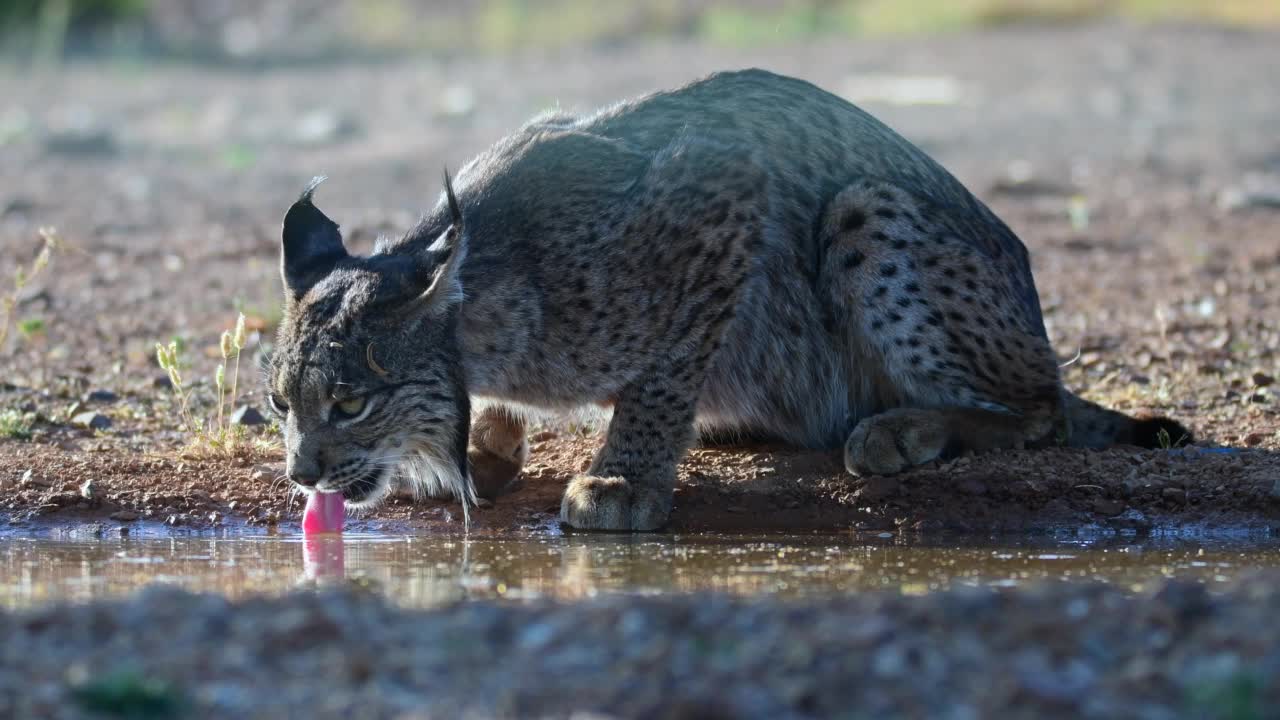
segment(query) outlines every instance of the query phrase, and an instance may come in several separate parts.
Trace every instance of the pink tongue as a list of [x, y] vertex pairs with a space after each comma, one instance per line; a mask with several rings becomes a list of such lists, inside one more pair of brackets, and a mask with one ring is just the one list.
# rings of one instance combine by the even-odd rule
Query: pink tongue
[[322, 493], [316, 492], [309, 495], [302, 522], [302, 528], [305, 534], [326, 533], [341, 533], [343, 529], [345, 510], [344, 499], [341, 493]]

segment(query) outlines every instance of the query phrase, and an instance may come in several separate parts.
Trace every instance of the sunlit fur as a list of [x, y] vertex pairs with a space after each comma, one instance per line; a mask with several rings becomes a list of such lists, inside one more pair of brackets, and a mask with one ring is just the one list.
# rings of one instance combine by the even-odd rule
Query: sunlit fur
[[[845, 448], [846, 467], [855, 472], [893, 473], [956, 452], [1065, 442], [1094, 445], [1186, 432], [1167, 420], [1148, 425], [1080, 401], [1064, 389], [1044, 326], [1027, 250], [1013, 232], [946, 170], [905, 139], [855, 106], [804, 81], [755, 70], [725, 73], [578, 117], [557, 112], [537, 117], [466, 164], [416, 228], [378, 243], [369, 257], [350, 256], [334, 223], [311, 203], [310, 190], [287, 212], [282, 239], [286, 310], [267, 382], [284, 401], [290, 477], [341, 491], [357, 506], [384, 495], [397, 466], [425, 493], [450, 492], [466, 504], [491, 484], [468, 464], [471, 395], [515, 408], [561, 410], [594, 405], [613, 409], [604, 443], [584, 473], [568, 480], [560, 519], [577, 528], [652, 531], [668, 521], [679, 463], [698, 429], [779, 440], [799, 447]], [[360, 422], [337, 423], [328, 415], [332, 395], [367, 394], [375, 404]], [[507, 448], [474, 448], [505, 480], [516, 422], [489, 433]]]

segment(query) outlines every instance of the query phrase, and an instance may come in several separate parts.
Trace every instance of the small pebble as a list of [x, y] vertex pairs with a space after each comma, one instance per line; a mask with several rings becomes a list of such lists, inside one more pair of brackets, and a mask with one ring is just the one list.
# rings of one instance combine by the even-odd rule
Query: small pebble
[[258, 426], [270, 423], [257, 409], [249, 405], [241, 405], [231, 414], [230, 419], [233, 424], [244, 426]]
[[104, 430], [112, 426], [112, 420], [105, 415], [92, 411], [87, 411], [74, 415], [71, 421], [74, 426], [96, 430]]

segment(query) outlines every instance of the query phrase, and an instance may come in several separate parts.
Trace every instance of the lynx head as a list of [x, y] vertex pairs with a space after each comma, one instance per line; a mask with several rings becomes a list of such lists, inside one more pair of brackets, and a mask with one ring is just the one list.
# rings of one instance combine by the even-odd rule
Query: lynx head
[[461, 290], [458, 271], [467, 249], [461, 211], [447, 173], [445, 177], [448, 216], [437, 224], [446, 227], [426, 247], [413, 242], [363, 258], [347, 253], [337, 226], [312, 203], [317, 178], [286, 214], [283, 225], [282, 272], [285, 294], [284, 317], [264, 373], [268, 403], [284, 427], [288, 478], [304, 491], [341, 492], [350, 506], [369, 506], [384, 496], [398, 470], [431, 494], [452, 493], [466, 504], [474, 499], [466, 458], [469, 406], [458, 350], [457, 327]]

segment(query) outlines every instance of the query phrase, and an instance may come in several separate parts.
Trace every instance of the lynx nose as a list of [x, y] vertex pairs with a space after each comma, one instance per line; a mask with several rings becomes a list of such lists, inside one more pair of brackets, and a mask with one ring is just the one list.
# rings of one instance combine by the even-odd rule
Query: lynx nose
[[287, 478], [294, 483], [304, 487], [314, 487], [319, 481], [321, 475], [315, 474], [300, 474], [296, 472], [290, 472]]
[[316, 459], [305, 461], [295, 457], [290, 459], [287, 470], [287, 476], [290, 481], [304, 487], [314, 487], [324, 475], [324, 469], [322, 463]]

